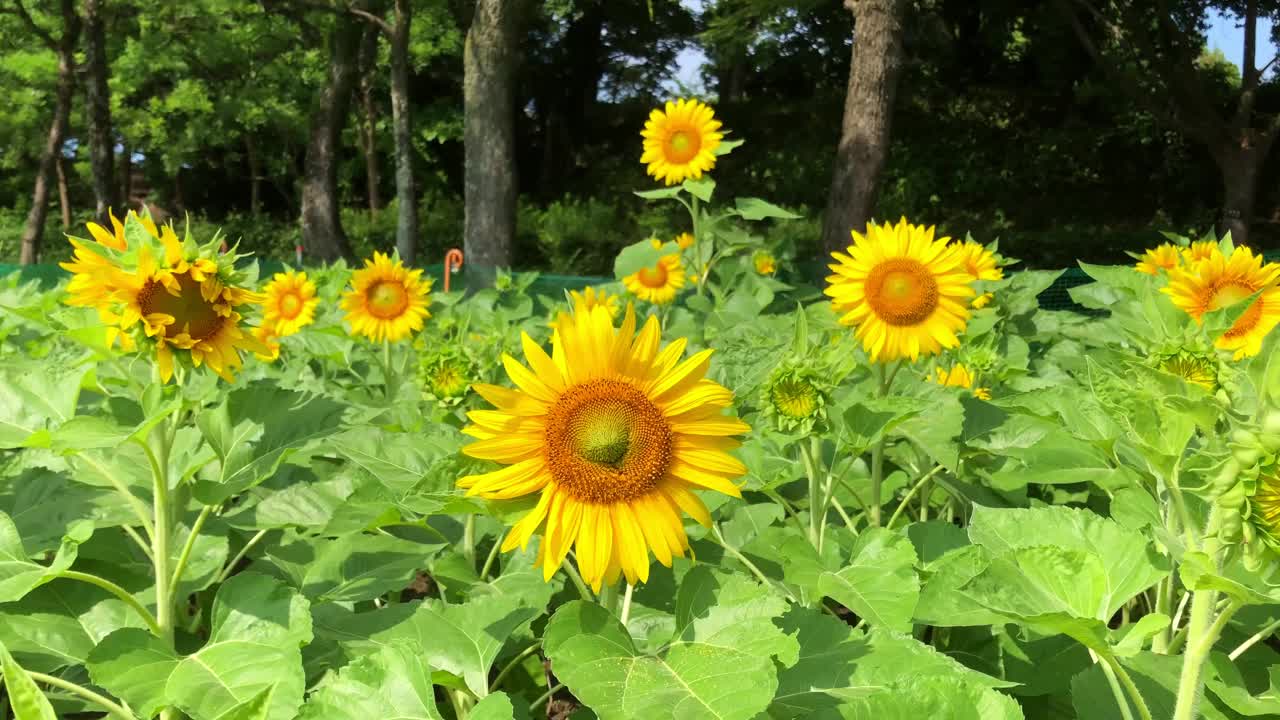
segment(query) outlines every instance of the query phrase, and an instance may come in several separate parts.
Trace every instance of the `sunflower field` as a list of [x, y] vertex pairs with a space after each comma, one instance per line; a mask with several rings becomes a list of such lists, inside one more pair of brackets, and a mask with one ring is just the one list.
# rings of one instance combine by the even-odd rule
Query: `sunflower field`
[[1129, 720], [1280, 717], [1280, 331], [1280, 265], [1227, 238], [1170, 238], [1128, 266], [1081, 265], [1093, 281], [1070, 291], [1085, 313], [1041, 308], [1037, 299], [1060, 273], [1022, 270], [993, 243], [948, 238], [905, 219], [855, 229], [824, 281], [806, 282], [758, 244], [752, 227], [794, 217], [761, 198], [719, 198], [712, 174], [735, 146], [706, 105], [683, 101], [654, 110], [643, 130], [643, 161], [659, 184], [637, 194], [688, 209], [688, 224], [665, 238], [640, 238], [616, 257], [616, 281], [556, 295], [536, 291], [533, 274], [499, 274], [493, 288], [444, 292], [425, 274], [379, 252], [354, 269], [341, 264], [264, 274], [231, 244], [132, 212], [71, 238], [70, 280], [52, 289], [0, 280], [0, 668], [3, 717], [227, 720], [820, 719]]

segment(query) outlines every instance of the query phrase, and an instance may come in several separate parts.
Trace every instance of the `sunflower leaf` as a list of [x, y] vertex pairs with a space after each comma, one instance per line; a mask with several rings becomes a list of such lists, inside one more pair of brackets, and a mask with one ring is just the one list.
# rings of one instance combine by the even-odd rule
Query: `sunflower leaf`
[[315, 691], [301, 710], [298, 720], [362, 720], [393, 717], [403, 720], [442, 720], [435, 704], [431, 667], [422, 657], [421, 649], [403, 641], [381, 647], [375, 652], [353, 661]]
[[653, 267], [663, 255], [662, 249], [654, 247], [652, 242], [646, 239], [628, 246], [619, 253], [614, 264], [614, 274], [617, 280], [621, 280], [647, 267]]

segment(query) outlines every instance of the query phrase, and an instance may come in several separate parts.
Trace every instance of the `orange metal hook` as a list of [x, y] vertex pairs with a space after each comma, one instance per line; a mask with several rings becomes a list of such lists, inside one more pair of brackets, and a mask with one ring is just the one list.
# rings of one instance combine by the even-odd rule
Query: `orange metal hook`
[[452, 273], [459, 271], [463, 265], [464, 257], [462, 250], [455, 248], [451, 248], [446, 252], [444, 263], [444, 292], [449, 292], [450, 288], [450, 281]]

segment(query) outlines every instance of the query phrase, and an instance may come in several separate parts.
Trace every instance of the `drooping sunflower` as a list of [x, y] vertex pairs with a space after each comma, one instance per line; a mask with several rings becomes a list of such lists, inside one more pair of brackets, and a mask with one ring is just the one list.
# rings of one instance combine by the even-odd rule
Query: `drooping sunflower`
[[677, 245], [679, 249], [684, 250], [690, 248], [694, 243], [694, 236], [691, 234], [686, 232], [680, 234], [674, 238], [674, 241]]
[[623, 279], [623, 283], [630, 292], [643, 300], [656, 304], [666, 304], [674, 299], [678, 290], [685, 285], [685, 274], [679, 256], [674, 254], [661, 257], [655, 265], [643, 268]]
[[999, 267], [996, 256], [984, 246], [971, 240], [966, 240], [965, 242], [956, 246], [963, 259], [963, 268], [972, 280], [979, 280], [998, 281], [1004, 278], [1003, 269]]
[[854, 242], [847, 253], [833, 253], [836, 263], [828, 266], [835, 274], [828, 276], [825, 292], [830, 298], [842, 324], [856, 327], [856, 334], [873, 362], [908, 358], [914, 361], [921, 354], [930, 354], [959, 345], [957, 334], [965, 328], [969, 315], [968, 302], [975, 294], [962, 254], [944, 238], [934, 239], [934, 227], [914, 226], [902, 218], [897, 225], [868, 223], [866, 235], [852, 232]]
[[968, 367], [961, 363], [957, 363], [948, 370], [941, 367], [935, 368], [935, 374], [933, 380], [936, 384], [949, 387], [958, 387], [972, 390], [974, 396], [983, 400], [991, 400], [990, 388], [974, 387], [975, 377]]
[[608, 311], [610, 318], [616, 320], [621, 310], [620, 299], [618, 295], [610, 293], [602, 288], [587, 287], [581, 291], [569, 291], [571, 302], [575, 312], [588, 311], [597, 306], [603, 307]]
[[497, 408], [468, 413], [473, 423], [464, 431], [478, 440], [462, 449], [468, 456], [509, 465], [499, 471], [464, 477], [457, 482], [470, 495], [499, 500], [539, 494], [538, 505], [511, 528], [501, 549], [524, 547], [541, 528], [537, 563], [548, 580], [573, 548], [582, 578], [597, 590], [623, 573], [629, 583], [648, 581], [650, 552], [667, 567], [690, 547], [681, 520], [683, 512], [705, 526], [710, 523], [709, 511], [692, 489], [708, 489], [739, 497], [739, 488], [730, 480], [745, 473], [745, 467], [727, 453], [741, 444], [734, 437], [750, 430], [740, 419], [723, 415], [733, 399], [732, 392], [705, 377], [712, 351], [704, 350], [682, 361], [687, 341], [681, 338], [661, 348], [658, 319], [651, 317], [637, 334], [634, 310], [629, 305], [620, 327], [615, 327], [603, 307], [560, 316], [549, 355], [525, 333], [521, 335], [527, 366], [504, 354], [503, 362], [516, 390], [478, 383], [473, 389]]
[[720, 122], [715, 119], [713, 109], [697, 100], [682, 99], [666, 102], [664, 109], [653, 109], [641, 134], [643, 138], [643, 152], [640, 162], [648, 165], [647, 173], [669, 186], [690, 178], [696, 179], [714, 167], [716, 159], [715, 151], [723, 138]]
[[1280, 546], [1280, 469], [1273, 465], [1270, 470], [1260, 473], [1256, 480], [1254, 493], [1249, 499], [1249, 514], [1255, 525], [1259, 527], [1272, 546]]
[[375, 252], [373, 259], [366, 259], [364, 268], [352, 274], [350, 289], [344, 293], [341, 303], [354, 334], [366, 337], [376, 342], [388, 341], [396, 342], [422, 329], [424, 322], [430, 315], [428, 308], [432, 278], [423, 278], [421, 269], [409, 270], [400, 261], [380, 252]]
[[1171, 243], [1164, 243], [1156, 247], [1147, 249], [1140, 260], [1135, 264], [1135, 270], [1148, 275], [1157, 275], [1161, 272], [1173, 270], [1179, 266], [1182, 251]]
[[1229, 257], [1218, 252], [1190, 267], [1176, 268], [1169, 273], [1170, 283], [1162, 291], [1170, 296], [1173, 303], [1198, 321], [1205, 313], [1234, 305], [1263, 290], [1231, 327], [1214, 342], [1217, 348], [1234, 352], [1234, 359], [1253, 356], [1260, 352], [1263, 339], [1280, 321], [1280, 289], [1275, 285], [1280, 278], [1280, 263], [1263, 263], [1263, 258], [1246, 247], [1236, 247]]
[[772, 276], [776, 271], [776, 260], [772, 254], [766, 251], [761, 250], [755, 252], [752, 259], [755, 272], [760, 275], [765, 276]]
[[[123, 224], [123, 251], [113, 248], [91, 266], [111, 279], [100, 286], [110, 293], [100, 307], [100, 315], [123, 331], [132, 333], [125, 347], [153, 346], [161, 378], [166, 383], [173, 376], [175, 359], [180, 359], [196, 367], [207, 366], [225, 380], [234, 380], [233, 371], [241, 366], [241, 351], [264, 352], [268, 350], [242, 322], [241, 307], [261, 302], [261, 296], [241, 286], [246, 280], [233, 266], [238, 256], [233, 253], [218, 254], [221, 238], [217, 237], [200, 246], [188, 235], [180, 241], [170, 224], [157, 231], [150, 219], [130, 213]], [[83, 304], [85, 297], [74, 295], [66, 301], [70, 304]], [[72, 240], [78, 251], [85, 245]]]
[[288, 270], [284, 272], [275, 274], [272, 279], [262, 290], [264, 297], [264, 320], [263, 325], [270, 328], [274, 336], [283, 337], [297, 333], [300, 329], [314, 322], [314, 314], [319, 301], [317, 294], [315, 283], [308, 279], [306, 273]]

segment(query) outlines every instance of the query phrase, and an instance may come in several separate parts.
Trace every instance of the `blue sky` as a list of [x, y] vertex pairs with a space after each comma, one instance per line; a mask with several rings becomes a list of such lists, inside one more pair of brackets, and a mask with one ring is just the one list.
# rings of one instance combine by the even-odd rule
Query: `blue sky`
[[[1208, 34], [1209, 48], [1222, 50], [1228, 60], [1240, 67], [1243, 53], [1243, 30], [1238, 19], [1227, 17], [1215, 13], [1210, 16], [1210, 30]], [[707, 58], [700, 48], [691, 47], [681, 52], [677, 58], [677, 68], [669, 87], [674, 93], [678, 87], [677, 82], [699, 94], [705, 90], [701, 75], [701, 67]], [[1259, 18], [1257, 64], [1263, 67], [1277, 52], [1275, 45], [1271, 42], [1271, 19]], [[683, 5], [696, 11], [700, 10], [705, 0], [680, 0]], [[1278, 70], [1273, 67], [1268, 73], [1274, 73]]]

